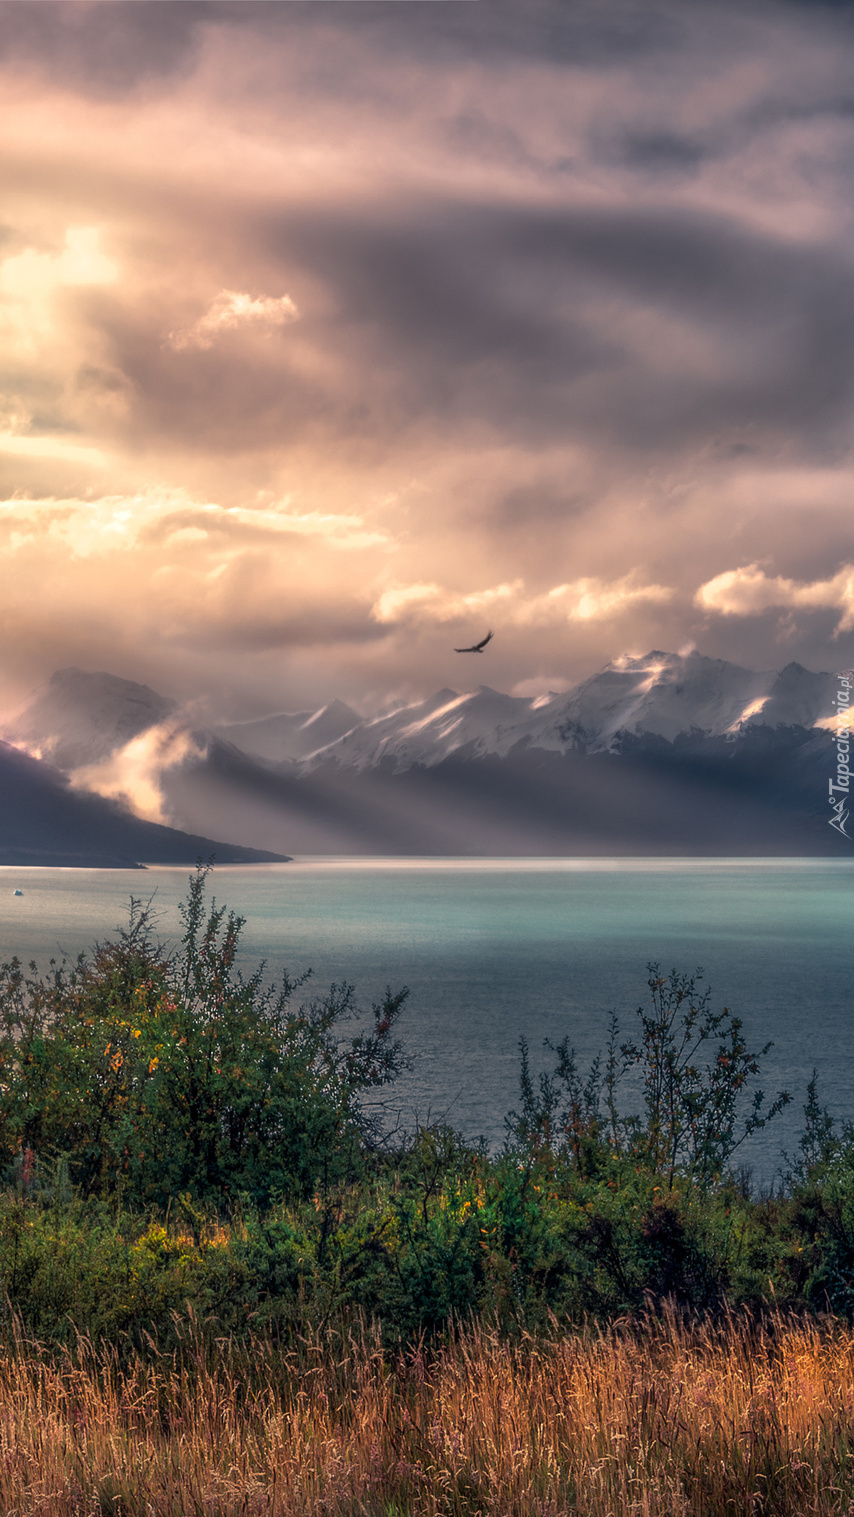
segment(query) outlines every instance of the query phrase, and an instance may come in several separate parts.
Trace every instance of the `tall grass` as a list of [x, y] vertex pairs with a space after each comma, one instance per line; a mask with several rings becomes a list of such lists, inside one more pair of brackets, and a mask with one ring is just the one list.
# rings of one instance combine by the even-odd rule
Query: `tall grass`
[[505, 1517], [629, 1514], [841, 1514], [854, 1510], [854, 1331], [838, 1323], [734, 1317], [722, 1325], [685, 1326], [675, 1319], [546, 1339], [509, 1341], [481, 1325], [467, 1329], [440, 1350], [415, 1349], [395, 1359], [364, 1325], [283, 1351], [270, 1340], [217, 1341], [192, 1328], [176, 1350], [125, 1359], [82, 1338], [60, 1358], [19, 1339], [0, 1358], [0, 1513], [122, 1514], [126, 1517], [329, 1517], [460, 1514]]

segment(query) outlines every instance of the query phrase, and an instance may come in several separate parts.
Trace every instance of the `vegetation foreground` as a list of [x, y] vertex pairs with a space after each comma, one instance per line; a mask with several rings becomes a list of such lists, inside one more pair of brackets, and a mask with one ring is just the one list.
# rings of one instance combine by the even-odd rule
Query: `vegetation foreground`
[[730, 1517], [731, 1513], [842, 1514], [854, 1506], [854, 1336], [847, 1327], [771, 1317], [761, 1325], [744, 1320], [686, 1327], [674, 1319], [514, 1342], [477, 1325], [430, 1354], [422, 1345], [391, 1356], [367, 1330], [282, 1347], [266, 1337], [214, 1344], [192, 1330], [170, 1357], [134, 1356], [127, 1362], [84, 1341], [66, 1356], [43, 1358], [22, 1344], [0, 1361], [0, 1510], [5, 1514], [121, 1513], [128, 1517], [228, 1517], [249, 1513], [262, 1517], [451, 1517], [559, 1517], [563, 1514]]
[[810, 1083], [802, 1137], [776, 1189], [755, 1197], [736, 1163], [742, 1143], [789, 1101], [784, 1090], [767, 1104], [757, 1082], [762, 1057], [730, 1010], [716, 1011], [699, 977], [649, 968], [648, 995], [627, 1036], [613, 1019], [602, 1056], [583, 1074], [567, 1042], [547, 1049], [550, 1069], [538, 1074], [522, 1042], [519, 1109], [508, 1116], [505, 1148], [493, 1154], [440, 1125], [390, 1137], [379, 1098], [406, 1061], [397, 1033], [407, 991], [389, 991], [365, 1016], [347, 984], [305, 999], [305, 982], [239, 972], [240, 919], [206, 900], [207, 870], [191, 879], [180, 946], [168, 954], [153, 936], [148, 913], [133, 902], [128, 928], [72, 965], [0, 967], [0, 1513], [212, 1514], [478, 1514], [851, 1513], [854, 1497], [854, 1126], [832, 1121]]

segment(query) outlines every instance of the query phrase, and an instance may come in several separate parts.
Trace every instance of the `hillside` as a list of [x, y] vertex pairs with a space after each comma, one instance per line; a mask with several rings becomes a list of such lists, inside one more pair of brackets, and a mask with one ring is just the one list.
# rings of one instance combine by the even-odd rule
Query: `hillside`
[[136, 818], [117, 803], [90, 793], [74, 790], [60, 771], [4, 743], [0, 743], [0, 864], [103, 867], [135, 867], [141, 864], [191, 864], [215, 856], [220, 863], [253, 863], [283, 861], [283, 855], [176, 830]]

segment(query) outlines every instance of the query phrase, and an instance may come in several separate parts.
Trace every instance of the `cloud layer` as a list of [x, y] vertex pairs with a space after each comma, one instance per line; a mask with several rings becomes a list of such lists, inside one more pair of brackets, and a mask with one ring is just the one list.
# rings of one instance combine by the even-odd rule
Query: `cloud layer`
[[706, 610], [726, 616], [748, 617], [760, 615], [768, 610], [782, 608], [794, 613], [800, 611], [830, 610], [839, 614], [834, 633], [834, 638], [854, 628], [854, 565], [847, 563], [831, 578], [804, 583], [779, 576], [770, 576], [759, 566], [755, 564], [724, 572], [699, 588], [696, 602]]
[[622, 652], [688, 645], [759, 668], [799, 658], [816, 668], [854, 657], [851, 523], [854, 288], [852, 217], [854, 24], [845, 8], [710, 0], [708, 4], [483, 0], [476, 5], [54, 4], [0, 6], [0, 187], [0, 533], [5, 571], [0, 626], [6, 704], [61, 664], [110, 669], [183, 698], [202, 693], [213, 716], [238, 716], [340, 696], [368, 708], [471, 678], [452, 648], [497, 631], [476, 675], [504, 688], [573, 682]]
[[250, 326], [271, 328], [281, 326], [299, 319], [299, 313], [293, 300], [287, 295], [276, 297], [253, 297], [246, 293], [222, 290], [214, 299], [204, 313], [191, 326], [168, 334], [167, 343], [175, 352], [190, 348], [210, 349], [221, 334]]

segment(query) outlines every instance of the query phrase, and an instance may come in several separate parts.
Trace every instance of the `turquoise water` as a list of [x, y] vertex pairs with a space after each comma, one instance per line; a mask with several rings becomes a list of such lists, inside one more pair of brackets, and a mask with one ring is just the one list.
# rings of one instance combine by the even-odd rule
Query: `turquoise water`
[[[689, 971], [703, 967], [715, 1001], [740, 1015], [753, 1045], [775, 1042], [762, 1067], [766, 1092], [788, 1086], [799, 1104], [756, 1140], [748, 1157], [761, 1178], [772, 1176], [781, 1146], [794, 1147], [805, 1085], [813, 1065], [819, 1070], [823, 1099], [836, 1111], [854, 1115], [854, 1002], [851, 991], [854, 862], [817, 860], [324, 860], [278, 866], [217, 869], [211, 886], [218, 899], [246, 916], [245, 959], [252, 966], [263, 957], [272, 972], [311, 970], [318, 990], [333, 980], [351, 979], [366, 1004], [387, 985], [412, 987], [401, 1035], [415, 1062], [395, 1095], [402, 1121], [443, 1117], [466, 1133], [501, 1142], [504, 1115], [518, 1098], [518, 1038], [523, 1034], [540, 1060], [543, 1039], [568, 1036], [585, 1062], [602, 1045], [608, 1016], [617, 1009], [627, 1034], [646, 991], [646, 961]], [[144, 872], [18, 869], [0, 868], [0, 955], [46, 960], [63, 952], [73, 955], [123, 921], [129, 895], [153, 896], [162, 937], [173, 941], [179, 933], [178, 903], [186, 891], [187, 870], [156, 867]]]

